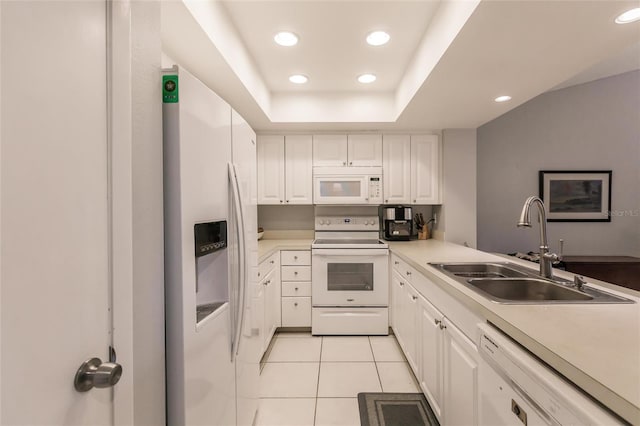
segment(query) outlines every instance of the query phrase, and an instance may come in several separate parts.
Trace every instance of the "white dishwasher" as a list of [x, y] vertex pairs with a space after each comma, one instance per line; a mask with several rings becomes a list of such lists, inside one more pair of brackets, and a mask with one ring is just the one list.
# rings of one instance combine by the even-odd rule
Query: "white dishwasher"
[[514, 425], [620, 425], [625, 423], [607, 411], [586, 395], [496, 328], [489, 324], [479, 324], [479, 348], [482, 357], [479, 368], [479, 424], [489, 426]]

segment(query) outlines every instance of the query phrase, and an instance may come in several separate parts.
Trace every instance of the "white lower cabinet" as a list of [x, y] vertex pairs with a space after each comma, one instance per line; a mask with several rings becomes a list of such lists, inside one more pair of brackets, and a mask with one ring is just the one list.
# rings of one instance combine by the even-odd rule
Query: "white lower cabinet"
[[281, 298], [281, 327], [311, 327], [311, 258], [309, 250], [291, 250], [281, 252], [281, 279], [282, 283]]
[[443, 418], [447, 425], [469, 426], [478, 424], [478, 375], [479, 355], [476, 345], [472, 342], [454, 325], [445, 317], [443, 321], [444, 339], [444, 414]]
[[419, 307], [421, 339], [421, 353], [419, 377], [419, 383], [421, 388], [428, 400], [436, 416], [441, 420], [443, 416], [443, 342], [444, 339], [441, 327], [444, 316], [431, 304], [424, 297], [419, 296]]
[[263, 336], [262, 351], [264, 353], [268, 347], [273, 336], [277, 328], [281, 326], [280, 283], [280, 260], [279, 253], [276, 253], [260, 263], [258, 275], [259, 279], [259, 286], [258, 290], [259, 296], [263, 301], [263, 315], [257, 314], [264, 319], [261, 327], [258, 327]]
[[397, 339], [405, 355], [410, 366], [416, 375], [418, 374], [417, 351], [417, 341], [416, 336], [418, 335], [417, 322], [417, 293], [404, 277], [394, 271], [392, 280], [393, 302], [395, 306], [394, 313], [393, 329]]
[[[444, 425], [459, 425], [470, 426], [478, 424], [478, 402], [479, 388], [478, 375], [479, 355], [476, 345], [443, 312], [454, 313], [469, 330], [469, 323], [473, 323], [458, 306], [448, 306], [441, 293], [436, 292], [437, 285], [394, 256], [392, 260], [392, 307], [393, 329], [397, 339], [405, 355], [419, 382], [421, 388], [440, 423]], [[433, 300], [428, 299], [431, 295], [416, 289], [425, 289], [437, 295]]]

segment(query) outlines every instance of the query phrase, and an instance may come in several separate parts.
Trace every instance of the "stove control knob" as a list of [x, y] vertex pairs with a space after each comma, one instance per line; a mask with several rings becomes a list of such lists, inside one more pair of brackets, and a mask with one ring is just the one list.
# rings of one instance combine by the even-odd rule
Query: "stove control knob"
[[331, 224], [331, 220], [327, 220], [326, 223], [327, 225]]
[[319, 220], [319, 224], [322, 225], [324, 225], [324, 220]]

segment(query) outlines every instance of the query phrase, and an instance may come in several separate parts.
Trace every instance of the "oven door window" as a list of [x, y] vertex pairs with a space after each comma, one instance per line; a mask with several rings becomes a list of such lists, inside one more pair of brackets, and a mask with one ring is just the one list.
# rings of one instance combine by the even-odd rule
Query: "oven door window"
[[327, 263], [327, 287], [329, 291], [374, 291], [374, 267], [373, 263]]

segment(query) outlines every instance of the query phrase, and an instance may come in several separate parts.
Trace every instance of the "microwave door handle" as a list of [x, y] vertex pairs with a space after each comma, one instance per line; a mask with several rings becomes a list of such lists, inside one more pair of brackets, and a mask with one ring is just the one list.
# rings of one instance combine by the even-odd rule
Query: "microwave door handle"
[[232, 344], [232, 359], [238, 354], [240, 343], [240, 336], [243, 324], [244, 311], [245, 307], [245, 282], [246, 278], [245, 261], [245, 256], [244, 225], [238, 180], [235, 166], [229, 162], [229, 175], [231, 184], [233, 203], [235, 214], [235, 221], [237, 233], [238, 261], [238, 281], [234, 287], [237, 290], [238, 298], [235, 305], [236, 309], [235, 315], [233, 339]]

